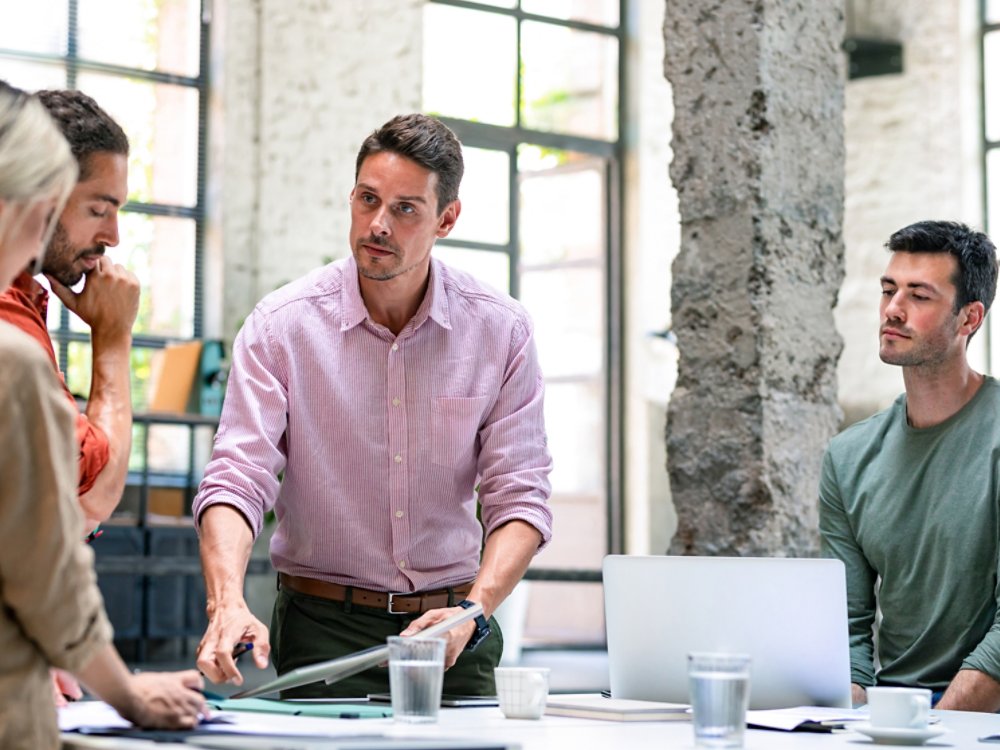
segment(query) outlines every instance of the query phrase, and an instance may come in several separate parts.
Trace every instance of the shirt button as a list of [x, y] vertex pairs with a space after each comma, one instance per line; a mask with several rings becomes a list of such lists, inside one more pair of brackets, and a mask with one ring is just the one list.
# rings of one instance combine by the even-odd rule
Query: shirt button
[[396, 464], [401, 463], [402, 459], [401, 455], [398, 454], [394, 456], [394, 460]]
[[399, 406], [401, 402], [399, 398], [393, 398], [392, 402], [393, 406]]
[[404, 514], [402, 510], [398, 510], [396, 511], [395, 512], [395, 517], [398, 518], [402, 518]]
[[398, 345], [397, 343], [393, 343], [391, 347], [392, 351], [397, 351], [398, 349]]
[[406, 568], [406, 562], [405, 560], [401, 560], [398, 564], [399, 568], [404, 569]]

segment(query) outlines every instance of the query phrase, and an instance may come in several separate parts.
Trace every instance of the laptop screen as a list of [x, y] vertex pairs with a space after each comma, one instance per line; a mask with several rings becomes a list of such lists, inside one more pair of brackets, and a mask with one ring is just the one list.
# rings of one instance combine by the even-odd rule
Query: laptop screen
[[610, 555], [604, 559], [603, 574], [611, 695], [618, 698], [688, 703], [687, 655], [694, 651], [745, 653], [751, 655], [751, 710], [805, 705], [851, 707], [845, 572], [841, 561], [828, 559], [631, 556]]

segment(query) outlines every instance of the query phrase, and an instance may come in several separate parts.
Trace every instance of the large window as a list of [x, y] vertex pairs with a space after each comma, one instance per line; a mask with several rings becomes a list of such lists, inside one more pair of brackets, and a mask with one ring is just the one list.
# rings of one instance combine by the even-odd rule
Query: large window
[[620, 400], [620, 158], [622, 54], [621, 0], [495, 0], [491, 2], [433, 0], [425, 7], [424, 110], [441, 117], [456, 131], [465, 146], [466, 174], [462, 188], [463, 214], [452, 235], [438, 243], [436, 255], [520, 299], [534, 318], [539, 354], [546, 380], [546, 424], [554, 461], [552, 505], [556, 529], [552, 544], [532, 562], [526, 643], [591, 644], [603, 640], [603, 603], [599, 579], [602, 556], [621, 549]]
[[[985, 214], [985, 229], [995, 242], [1000, 241], [1000, 164], [1000, 0], [982, 0], [982, 68], [983, 102], [982, 132], [984, 153], [984, 178], [983, 187]], [[1000, 323], [995, 319], [995, 312], [987, 318], [989, 358], [993, 373], [1000, 372]]]
[[[208, 14], [201, 0], [0, 0], [0, 77], [26, 90], [75, 87], [91, 96], [120, 123], [130, 139], [128, 202], [119, 218], [120, 242], [107, 256], [137, 274], [142, 288], [132, 356], [133, 400], [137, 412], [146, 408], [152, 353], [169, 341], [202, 337], [202, 270]], [[51, 297], [48, 323], [70, 391], [85, 398], [90, 388], [90, 348], [88, 328]]]

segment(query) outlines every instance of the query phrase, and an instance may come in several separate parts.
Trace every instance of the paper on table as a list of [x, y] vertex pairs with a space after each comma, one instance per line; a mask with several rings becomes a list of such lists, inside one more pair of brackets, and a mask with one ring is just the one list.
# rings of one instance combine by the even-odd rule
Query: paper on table
[[[198, 727], [199, 731], [247, 734], [301, 736], [356, 736], [360, 733], [358, 720], [344, 719], [318, 718], [272, 714], [260, 714], [233, 711], [224, 713], [227, 722], [218, 724], [203, 724]], [[81, 701], [59, 709], [59, 729], [64, 732], [106, 728], [127, 729], [133, 725], [118, 715], [116, 711], [107, 704], [99, 701]], [[365, 726], [389, 724], [391, 719], [375, 719], [365, 722]], [[213, 712], [213, 718], [222, 715]]]
[[109, 704], [99, 701], [78, 701], [58, 709], [58, 724], [60, 731], [75, 731], [81, 728], [102, 727], [127, 728], [132, 726], [131, 722], [124, 719]]
[[866, 710], [825, 707], [800, 706], [786, 709], [754, 710], [747, 711], [746, 720], [748, 725], [765, 728], [792, 731], [805, 725], [825, 726], [831, 729], [855, 721], [867, 720], [868, 715]]

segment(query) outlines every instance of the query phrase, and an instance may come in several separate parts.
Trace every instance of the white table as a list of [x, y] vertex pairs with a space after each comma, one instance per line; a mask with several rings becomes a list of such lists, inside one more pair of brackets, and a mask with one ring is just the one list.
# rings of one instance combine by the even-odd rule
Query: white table
[[[331, 733], [367, 731], [406, 736], [489, 738], [519, 743], [524, 750], [651, 750], [688, 749], [694, 747], [691, 724], [687, 722], [616, 722], [558, 717], [543, 717], [540, 721], [506, 720], [497, 708], [459, 708], [443, 710], [438, 724], [427, 726], [398, 725], [387, 719], [351, 720], [321, 720], [329, 725]], [[863, 750], [866, 746], [879, 749], [884, 747], [855, 732], [819, 734], [747, 730], [745, 746], [748, 750], [780, 750], [784, 748], [814, 748]], [[979, 736], [992, 733], [1000, 733], [1000, 715], [940, 711], [941, 725], [949, 732], [930, 741], [924, 747], [978, 748], [988, 750], [992, 745], [977, 742]], [[86, 738], [64, 735], [64, 749], [148, 750], [191, 749], [191, 745], [138, 742], [134, 740]], [[267, 717], [278, 731], [296, 721], [296, 717], [273, 715]]]

